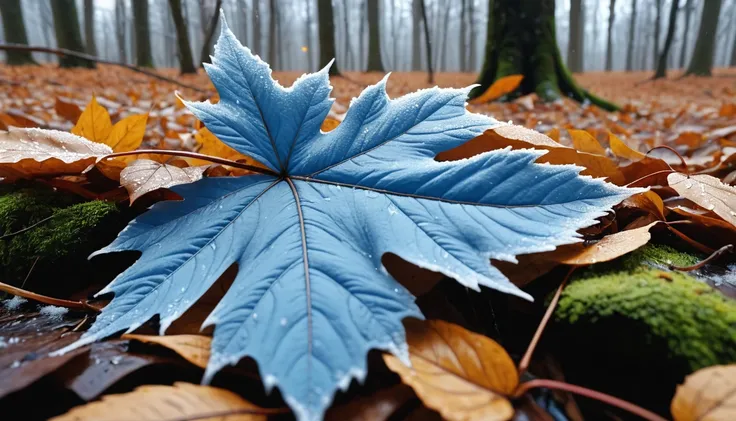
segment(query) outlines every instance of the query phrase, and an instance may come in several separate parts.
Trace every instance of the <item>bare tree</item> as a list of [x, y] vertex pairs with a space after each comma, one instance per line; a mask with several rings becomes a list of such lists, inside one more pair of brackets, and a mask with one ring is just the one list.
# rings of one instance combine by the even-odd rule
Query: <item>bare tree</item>
[[682, 46], [680, 52], [679, 63], [680, 67], [685, 67], [686, 54], [688, 47], [688, 39], [690, 31], [690, 25], [692, 12], [694, 8], [693, 0], [688, 0], [685, 6], [685, 10], [684, 26], [682, 34]]
[[381, 54], [380, 31], [380, 26], [378, 6], [378, 0], [369, 0], [367, 5], [368, 13], [367, 17], [368, 21], [369, 38], [367, 71], [375, 71], [384, 72]]
[[[216, 0], [213, 12], [208, 24], [205, 27], [204, 38], [202, 48], [200, 55], [200, 59], [202, 63], [210, 63], [210, 56], [212, 52], [212, 43], [214, 38], [214, 34], [217, 27], [220, 16], [220, 12], [222, 5], [222, 0]], [[201, 18], [204, 19], [204, 13]]]
[[350, 40], [349, 13], [350, 9], [348, 5], [348, 0], [342, 0], [342, 7], [344, 26], [344, 32], [343, 39], [345, 55], [345, 61], [343, 64], [344, 69], [355, 66], [355, 58], [352, 49], [350, 45]]
[[431, 41], [426, 11], [426, 5], [425, 0], [420, 0], [421, 15], [424, 26], [425, 45], [427, 58], [428, 79], [428, 83], [434, 83], [434, 77], [432, 57]]
[[312, 48], [313, 48], [312, 31], [312, 19], [311, 10], [312, 0], [308, 0], [305, 2], [306, 10], [306, 18], [307, 16], [306, 27], [307, 51], [306, 51], [308, 62], [308, 70], [311, 71], [314, 69]]
[[[583, 13], [583, 0], [571, 0], [570, 6], [569, 27], [569, 37], [567, 61], [570, 71], [575, 72], [583, 71], [584, 34]], [[489, 17], [491, 12], [489, 9]]]
[[261, 0], [253, 0], [253, 5], [252, 22], [253, 32], [252, 36], [253, 38], [251, 50], [256, 54], [262, 54], [262, 40], [261, 25], [260, 6]]
[[[23, 17], [23, 11], [20, 0], [4, 0], [0, 2], [0, 12], [2, 19], [5, 41], [9, 43], [28, 45], [27, 35]], [[29, 51], [11, 51], [7, 51], [6, 62], [9, 65], [16, 65], [37, 64]]]
[[629, 24], [628, 42], [627, 46], [626, 57], [626, 70], [629, 71], [633, 70], [633, 65], [634, 43], [636, 31], [637, 9], [637, 0], [631, 0], [631, 12]]
[[466, 36], [467, 32], [466, 21], [466, 10], [468, 6], [468, 0], [462, 0], [461, 5], [460, 15], [459, 22], [459, 38], [460, 46], [459, 55], [460, 61], [459, 65], [462, 72], [467, 71], [467, 57], [466, 53], [467, 49], [467, 41]]
[[685, 73], [687, 75], [710, 76], [713, 65], [713, 61], [715, 50], [715, 38], [722, 1], [720, 0], [709, 0], [704, 2], [703, 10], [695, 46], [690, 63]]
[[653, 32], [652, 36], [654, 40], [653, 63], [654, 66], [657, 66], [657, 61], [659, 57], [660, 51], [660, 42], [661, 20], [662, 4], [662, 0], [655, 0], [656, 12], [654, 32]]
[[140, 67], [153, 67], [153, 63], [150, 40], [148, 4], [148, 0], [132, 1], [133, 7], [133, 14], [135, 25], [135, 29], [136, 65]]
[[468, 20], [470, 37], [469, 54], [469, 68], [471, 71], [475, 71], [477, 63], [477, 48], [476, 44], [477, 38], [475, 31], [475, 0], [469, 0]]
[[615, 21], [615, 0], [610, 0], [609, 7], [609, 15], [607, 33], [607, 37], [606, 60], [605, 68], [608, 72], [612, 70], [612, 65], [613, 45], [612, 40], [613, 28]]
[[275, 0], [269, 0], [269, 37], [268, 41], [269, 45], [269, 62], [273, 69], [278, 68], [276, 63], [277, 59], [278, 48], [277, 43], [277, 23], [278, 17], [276, 4]]
[[421, 0], [413, 0], [412, 7], [412, 70], [419, 70], [421, 67], [420, 60], [421, 62], [421, 49], [420, 45], [421, 41], [421, 30], [420, 26], [422, 21], [421, 12], [422, 11], [421, 4]]
[[[55, 0], [51, 2], [57, 46], [62, 49], [66, 49], [76, 51], [83, 53], [85, 50], [81, 35], [75, 0]], [[59, 62], [61, 67], [79, 67], [96, 68], [95, 62], [88, 60], [70, 56], [62, 56]]]
[[116, 0], [115, 7], [115, 29], [120, 61], [126, 63], [128, 62], [126, 43], [126, 28], [127, 14], [125, 0]]
[[671, 5], [669, 17], [668, 29], [663, 49], [659, 57], [655, 74], [653, 79], [663, 78], [666, 76], [667, 64], [667, 60], [671, 46], [673, 41], [677, 17], [678, 5], [678, 0], [673, 0]]
[[[331, 0], [318, 0], [319, 35], [320, 47], [320, 67], [324, 67], [332, 60], [336, 57], [335, 35], [334, 18], [334, 13]], [[340, 75], [337, 63], [333, 63], [329, 71], [330, 75]]]
[[94, 0], [84, 0], [84, 26], [85, 36], [86, 50], [87, 54], [92, 55], [97, 55], [97, 50], [95, 42], [94, 9]]
[[196, 68], [193, 63], [192, 52], [189, 39], [187, 22], [183, 19], [181, 0], [169, 0], [169, 4], [176, 31], [178, 47], [178, 53], [181, 72], [182, 74], [191, 73], [196, 73]]

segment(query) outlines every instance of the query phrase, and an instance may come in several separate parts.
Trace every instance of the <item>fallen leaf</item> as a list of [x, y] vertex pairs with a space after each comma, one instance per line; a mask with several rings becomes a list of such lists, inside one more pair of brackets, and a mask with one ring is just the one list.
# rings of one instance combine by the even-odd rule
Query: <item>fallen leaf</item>
[[632, 149], [624, 142], [613, 133], [609, 133], [609, 146], [612, 152], [615, 156], [635, 162], [644, 159], [646, 155], [638, 151]]
[[321, 130], [324, 132], [328, 132], [334, 130], [340, 123], [340, 121], [336, 119], [332, 118], [326, 118], [323, 122], [321, 126]]
[[549, 256], [555, 256], [552, 258], [560, 263], [576, 266], [584, 266], [602, 262], [610, 261], [629, 253], [647, 244], [651, 238], [650, 228], [660, 221], [655, 221], [645, 226], [608, 235], [603, 238], [594, 244], [588, 245], [581, 243], [561, 247]]
[[675, 421], [732, 421], [736, 419], [736, 364], [730, 365], [721, 365], [704, 368], [686, 377], [684, 383], [678, 386], [671, 404], [671, 412]]
[[8, 169], [28, 176], [38, 176], [56, 174], [78, 174], [95, 162], [97, 158], [110, 154], [112, 150], [106, 145], [93, 142], [78, 136], [65, 132], [55, 130], [11, 128], [9, 132], [0, 132], [0, 176]]
[[412, 389], [404, 384], [398, 384], [388, 388], [377, 392], [371, 395], [354, 399], [347, 403], [339, 406], [335, 406], [329, 409], [326, 414], [325, 421], [387, 421], [397, 410], [414, 396]]
[[120, 183], [129, 193], [131, 203], [146, 193], [162, 188], [167, 188], [176, 185], [194, 182], [201, 179], [203, 173], [207, 168], [207, 166], [188, 167], [181, 168], [168, 164], [162, 164], [151, 160], [143, 159], [139, 159], [134, 161], [122, 170], [120, 174]]
[[120, 121], [113, 126], [109, 134], [102, 143], [106, 144], [112, 148], [114, 152], [122, 152], [135, 150], [139, 147], [143, 139], [145, 133], [148, 114], [132, 115]]
[[75, 104], [62, 99], [60, 97], [56, 97], [54, 109], [58, 115], [75, 124], [77, 123], [83, 111]]
[[179, 382], [171, 386], [140, 386], [132, 392], [105, 396], [99, 401], [76, 407], [65, 414], [51, 419], [53, 421], [160, 421], [190, 419], [206, 421], [266, 421], [266, 415], [239, 413], [226, 415], [229, 411], [260, 410], [256, 406], [230, 391], [213, 387]]
[[97, 143], [105, 143], [112, 129], [112, 124], [108, 111], [98, 103], [94, 95], [91, 100], [80, 116], [75, 126], [71, 129], [71, 133], [80, 136]]
[[509, 420], [514, 414], [513, 407], [506, 397], [511, 395], [517, 387], [519, 380], [514, 362], [502, 347], [489, 338], [466, 330], [460, 326], [437, 320], [433, 321], [410, 320], [406, 320], [407, 336], [411, 368], [392, 355], [384, 354], [384, 360], [389, 368], [400, 376], [405, 383], [411, 386], [426, 406], [440, 412], [444, 418], [451, 421], [492, 420]]
[[489, 131], [455, 148], [439, 153], [435, 159], [442, 161], [464, 159], [491, 150], [501, 149], [510, 146], [514, 149], [522, 149], [535, 148], [549, 151], [536, 160], [538, 162], [556, 164], [575, 164], [586, 168], [580, 174], [596, 177], [605, 177], [614, 184], [623, 185], [626, 180], [616, 164], [610, 159], [604, 156], [579, 151], [556, 142], [547, 136], [534, 130], [512, 125], [504, 125]]
[[736, 226], [736, 188], [722, 183], [718, 178], [703, 174], [687, 176], [681, 173], [670, 173], [667, 178], [669, 185], [681, 196], [708, 210], [712, 211], [729, 223]]
[[473, 104], [480, 104], [490, 102], [517, 89], [523, 80], [523, 75], [511, 75], [502, 77], [494, 81], [492, 85], [481, 95], [470, 101]]
[[664, 204], [660, 196], [650, 190], [631, 196], [623, 201], [619, 206], [622, 208], [631, 208], [643, 210], [655, 216], [660, 220], [665, 220], [664, 209]]
[[156, 344], [170, 349], [180, 355], [188, 361], [201, 368], [206, 368], [210, 355], [211, 338], [207, 336], [190, 334], [184, 335], [153, 335], [125, 334], [121, 339], [129, 339], [148, 344]]
[[567, 131], [570, 135], [574, 148], [579, 151], [597, 155], [606, 156], [606, 151], [600, 144], [591, 134], [583, 130], [575, 130], [571, 129]]

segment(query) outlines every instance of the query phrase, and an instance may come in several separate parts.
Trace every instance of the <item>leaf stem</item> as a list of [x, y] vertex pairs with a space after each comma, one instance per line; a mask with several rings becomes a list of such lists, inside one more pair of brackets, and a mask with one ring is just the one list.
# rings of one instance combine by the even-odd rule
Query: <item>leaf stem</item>
[[660, 174], [667, 173], [674, 173], [678, 171], [672, 170], [661, 170], [653, 173], [648, 174], [637, 179], [625, 185], [624, 187], [630, 187], [635, 184], [643, 180]]
[[708, 263], [716, 259], [723, 254], [727, 252], [731, 252], [734, 248], [733, 244], [727, 244], [714, 252], [709, 256], [701, 261], [693, 265], [689, 266], [682, 267], [670, 264], [669, 267], [671, 269], [685, 272], [700, 269]]
[[0, 291], [6, 292], [13, 295], [36, 301], [42, 303], [59, 307], [63, 307], [78, 310], [97, 312], [101, 312], [101, 309], [91, 305], [85, 301], [73, 301], [55, 298], [46, 296], [19, 288], [0, 282]]
[[520, 384], [515, 393], [516, 397], [522, 396], [531, 389], [540, 388], [546, 388], [566, 391], [600, 401], [627, 411], [649, 421], [667, 421], [666, 419], [657, 414], [622, 399], [600, 392], [583, 387], [559, 381], [547, 379], [536, 379]]
[[1, 236], [0, 235], [0, 240], [13, 236], [24, 233], [25, 232], [32, 229], [37, 226], [48, 221], [56, 216], [56, 214], [52, 214], [52, 215], [42, 219], [35, 223], [31, 225], [14, 232], [8, 233]]
[[142, 154], [153, 154], [177, 156], [200, 159], [233, 167], [239, 168], [266, 175], [278, 176], [279, 174], [269, 169], [264, 168], [238, 162], [223, 158], [193, 152], [172, 150], [146, 149], [113, 153], [99, 158], [98, 162], [104, 160], [112, 158], [126, 156]]
[[530, 363], [534, 351], [549, 320], [560, 298], [562, 290], [563, 290], [569, 278], [577, 267], [578, 266], [572, 266], [560, 284], [543, 317], [539, 324], [537, 329], [518, 367], [518, 371], [520, 376], [526, 371]]

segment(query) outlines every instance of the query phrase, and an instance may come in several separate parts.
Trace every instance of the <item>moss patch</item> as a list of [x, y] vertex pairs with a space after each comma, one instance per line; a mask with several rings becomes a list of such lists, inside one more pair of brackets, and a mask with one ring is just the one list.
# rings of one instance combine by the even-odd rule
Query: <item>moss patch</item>
[[595, 265], [580, 272], [564, 290], [555, 314], [554, 337], [556, 347], [575, 381], [631, 399], [665, 413], [676, 384], [691, 372], [706, 366], [736, 362], [736, 301], [727, 298], [706, 284], [687, 274], [666, 269], [668, 264], [688, 266], [700, 260], [700, 256], [689, 255], [663, 245], [648, 245], [634, 253], [607, 264]]
[[[0, 236], [7, 235], [0, 242], [0, 280], [19, 286], [30, 272], [25, 288], [40, 292], [54, 290], [54, 285], [68, 292], [95, 279], [94, 274], [84, 273], [92, 268], [86, 259], [91, 252], [109, 243], [124, 226], [128, 218], [114, 203], [99, 201], [84, 201], [76, 196], [41, 186], [3, 186], [0, 190]], [[63, 285], [58, 285], [60, 280], [64, 280]]]

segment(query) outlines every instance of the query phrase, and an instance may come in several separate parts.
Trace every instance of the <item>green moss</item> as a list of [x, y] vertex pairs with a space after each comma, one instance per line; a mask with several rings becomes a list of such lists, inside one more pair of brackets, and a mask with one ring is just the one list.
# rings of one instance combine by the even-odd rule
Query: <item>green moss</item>
[[53, 284], [63, 280], [66, 286], [78, 286], [95, 277], [81, 272], [90, 267], [86, 259], [91, 252], [105, 245], [111, 241], [128, 220], [115, 203], [100, 201], [84, 201], [76, 196], [41, 186], [21, 187], [4, 185], [0, 191], [0, 236], [6, 236], [0, 240], [0, 281], [19, 286], [30, 272], [26, 287], [39, 292], [48, 291]]

